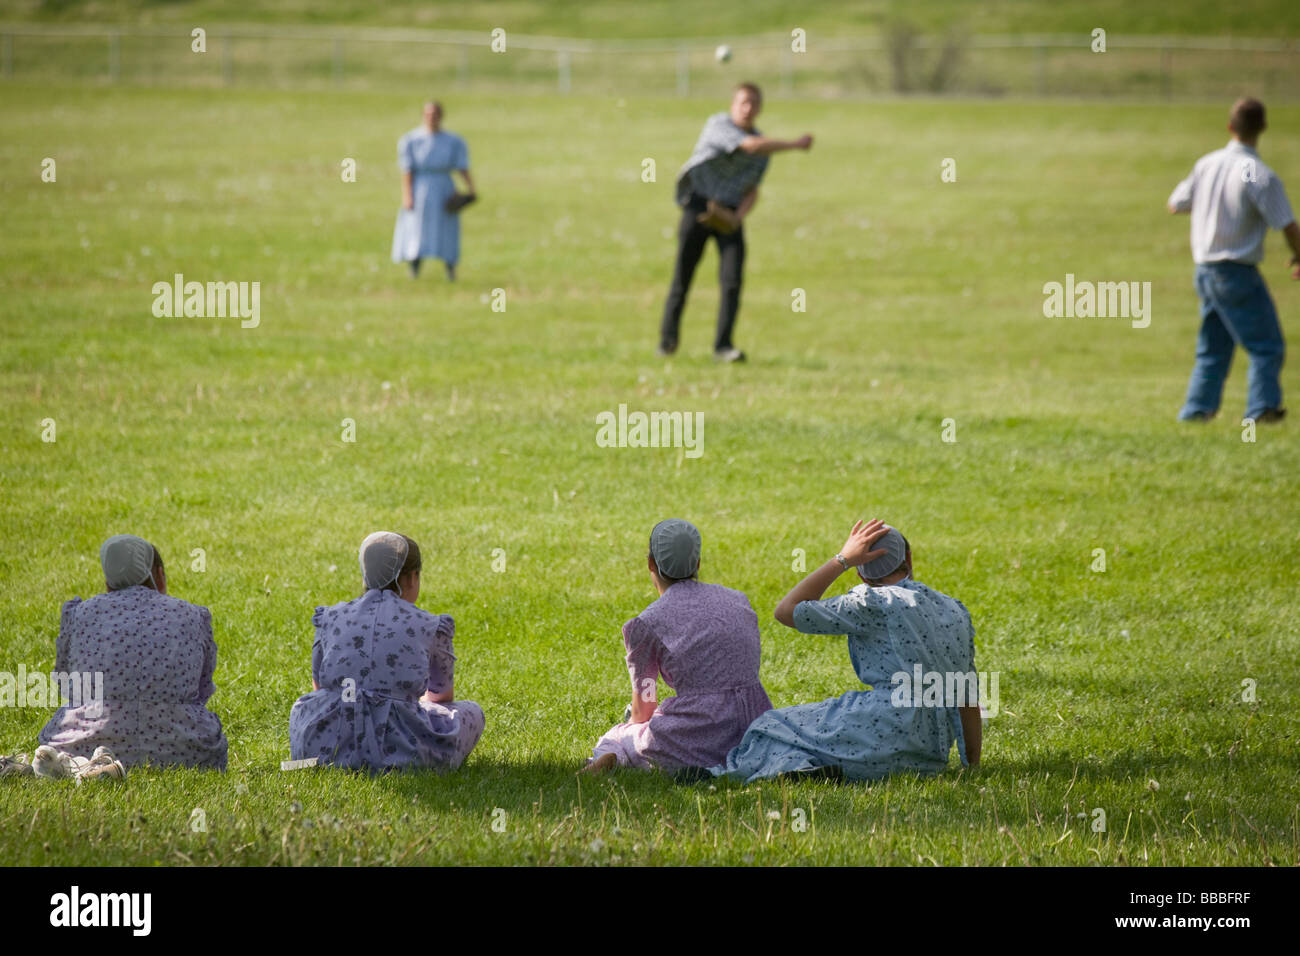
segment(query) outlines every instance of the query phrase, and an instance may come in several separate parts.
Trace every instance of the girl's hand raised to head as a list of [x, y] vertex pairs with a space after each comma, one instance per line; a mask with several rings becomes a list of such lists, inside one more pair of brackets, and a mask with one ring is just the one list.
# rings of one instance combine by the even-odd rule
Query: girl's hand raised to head
[[891, 530], [883, 521], [877, 519], [869, 522], [857, 521], [840, 553], [849, 565], [861, 565], [886, 553], [885, 549], [871, 550], [872, 545]]

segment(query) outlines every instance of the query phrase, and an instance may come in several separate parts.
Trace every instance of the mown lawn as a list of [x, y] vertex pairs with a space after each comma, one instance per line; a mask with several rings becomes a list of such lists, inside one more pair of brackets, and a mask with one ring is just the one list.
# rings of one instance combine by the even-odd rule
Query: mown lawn
[[[464, 260], [455, 286], [431, 268], [417, 283], [386, 259], [398, 194], [393, 143], [418, 120], [419, 96], [0, 86], [0, 295], [1, 506], [0, 670], [52, 668], [60, 602], [102, 590], [96, 551], [106, 535], [131, 530], [158, 544], [174, 594], [212, 608], [220, 654], [213, 705], [230, 736], [230, 772], [138, 771], [120, 788], [5, 780], [0, 788], [0, 857], [9, 863], [859, 863], [1295, 865], [1300, 859], [1300, 790], [1296, 776], [1300, 529], [1294, 421], [1243, 438], [1244, 362], [1234, 369], [1221, 418], [1202, 429], [1176, 425], [1198, 323], [1185, 219], [1171, 220], [1162, 204], [1197, 156], [1224, 142], [1222, 107], [951, 102], [769, 103], [760, 124], [775, 135], [817, 134], [814, 151], [775, 158], [753, 219], [738, 342], [751, 356], [743, 367], [711, 363], [715, 254], [703, 262], [675, 361], [652, 351], [673, 250], [671, 184], [714, 100], [468, 95], [448, 99], [448, 127], [466, 135], [483, 201], [465, 213]], [[810, 568], [833, 555], [856, 518], [880, 516], [904, 529], [916, 549], [917, 578], [966, 602], [977, 626], [977, 667], [1000, 674], [1000, 713], [987, 722], [982, 770], [868, 785], [793, 782], [685, 786], [630, 772], [581, 781], [573, 774], [629, 694], [618, 627], [653, 598], [643, 562], [650, 527], [671, 514], [692, 519], [704, 533], [703, 578], [747, 591], [763, 626], [763, 679], [776, 706], [822, 699], [858, 687], [842, 639], [798, 636], [771, 619], [802, 548]], [[289, 707], [309, 686], [310, 610], [357, 594], [356, 546], [380, 527], [409, 533], [425, 551], [421, 605], [457, 618], [457, 692], [485, 707], [488, 731], [462, 772], [371, 777], [321, 770], [282, 773]], [[151, 287], [179, 272], [188, 279], [261, 282], [261, 321], [154, 318]], [[596, 446], [596, 415], [619, 407], [704, 413], [704, 453]], [[1043, 284], [1077, 279], [1151, 282], [1152, 321], [1043, 318]], [[1300, 109], [1273, 109], [1261, 153], [1299, 189]], [[31, 750], [49, 709], [0, 709], [0, 751]], [[1292, 339], [1300, 298], [1275, 235], [1264, 269]], [[942, 159], [956, 159], [957, 182], [940, 181]], [[40, 181], [43, 158], [56, 159], [57, 182]], [[641, 182], [642, 159], [656, 159], [657, 182]], [[357, 160], [357, 182], [340, 179], [344, 159]]]

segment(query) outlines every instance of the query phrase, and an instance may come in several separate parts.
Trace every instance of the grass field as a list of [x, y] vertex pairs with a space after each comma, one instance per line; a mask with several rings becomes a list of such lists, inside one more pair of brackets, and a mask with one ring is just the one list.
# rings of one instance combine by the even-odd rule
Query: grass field
[[[1206, 107], [962, 102], [770, 103], [759, 124], [775, 135], [817, 134], [814, 151], [775, 158], [753, 218], [738, 342], [751, 356], [743, 367], [711, 363], [715, 254], [703, 261], [675, 361], [654, 358], [655, 331], [673, 255], [671, 181], [715, 100], [467, 95], [448, 100], [447, 126], [467, 136], [483, 201], [466, 212], [461, 278], [449, 286], [434, 268], [415, 283], [386, 259], [398, 195], [393, 143], [418, 120], [419, 96], [102, 89], [11, 85], [1, 87], [0, 400], [4, 406], [0, 670], [52, 668], [60, 601], [102, 591], [96, 549], [108, 534], [131, 530], [158, 544], [174, 595], [211, 607], [220, 654], [213, 702], [231, 742], [229, 773], [138, 771], [117, 789], [5, 780], [0, 788], [0, 858], [11, 864], [746, 863], [1293, 865], [1300, 861], [1300, 790], [1296, 775], [1300, 529], [1294, 421], [1243, 438], [1244, 366], [1239, 355], [1220, 419], [1200, 429], [1175, 424], [1198, 324], [1185, 220], [1168, 217], [1163, 200], [1199, 154], [1223, 144], [1226, 103]], [[1000, 713], [986, 724], [983, 769], [865, 786], [807, 782], [683, 787], [631, 771], [580, 782], [573, 773], [628, 696], [618, 627], [654, 597], [643, 566], [649, 528], [670, 514], [695, 520], [704, 536], [703, 578], [747, 591], [763, 626], [763, 679], [777, 707], [834, 696], [858, 686], [842, 639], [798, 636], [770, 618], [803, 548], [810, 568], [834, 554], [856, 517], [880, 516], [902, 527], [915, 546], [917, 578], [966, 602], [976, 623], [977, 667], [1000, 673]], [[489, 728], [461, 772], [370, 777], [322, 770], [282, 773], [290, 705], [309, 686], [310, 610], [357, 595], [356, 545], [379, 527], [409, 533], [425, 550], [421, 605], [457, 618], [457, 693], [484, 705]], [[153, 318], [151, 286], [180, 272], [188, 279], [261, 282], [261, 321]], [[596, 415], [619, 407], [704, 413], [704, 455], [595, 445]], [[1079, 279], [1151, 282], [1152, 320], [1043, 318], [1043, 283]], [[1289, 184], [1300, 183], [1300, 109], [1272, 109], [1261, 152]], [[1263, 267], [1292, 340], [1300, 298], [1276, 235]], [[31, 750], [48, 709], [0, 709], [0, 751]], [[57, 183], [40, 181], [42, 158], [57, 160]], [[657, 160], [657, 183], [641, 182], [642, 159]], [[344, 158], [358, 161], [357, 183], [340, 181]], [[956, 159], [957, 182], [939, 179], [946, 157]], [[806, 290], [807, 312], [791, 311], [793, 289]], [[356, 443], [341, 442], [342, 420], [356, 421]]]
[[608, 0], [602, 3], [577, 3], [572, 0], [477, 0], [472, 5], [452, 0], [391, 0], [380, 5], [362, 0], [185, 0], [165, 3], [154, 0], [6, 0], [0, 7], [3, 20], [40, 23], [121, 22], [155, 25], [216, 23], [321, 24], [352, 27], [373, 26], [478, 31], [499, 27], [525, 34], [591, 38], [735, 37], [768, 32], [787, 33], [794, 24], [822, 37], [872, 33], [905, 21], [925, 30], [1014, 34], [1033, 33], [1087, 33], [1099, 26], [1118, 33], [1223, 36], [1300, 36], [1300, 11], [1284, 0], [1238, 0], [1229, 6], [1212, 0], [1182, 0], [1178, 3], [1133, 4], [1127, 0], [1088, 0], [1070, 5], [1041, 0], [889, 0], [807, 4], [791, 0], [748, 0], [744, 3], [699, 4], [684, 0]]

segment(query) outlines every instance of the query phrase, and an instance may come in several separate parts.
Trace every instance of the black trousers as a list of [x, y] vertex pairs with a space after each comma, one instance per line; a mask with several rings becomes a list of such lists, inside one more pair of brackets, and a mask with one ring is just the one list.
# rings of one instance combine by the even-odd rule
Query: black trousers
[[661, 346], [674, 348], [678, 341], [681, 315], [692, 280], [709, 238], [713, 237], [718, 245], [720, 298], [714, 350], [733, 348], [732, 335], [739, 307], [745, 249], [743, 227], [725, 235], [698, 223], [695, 218], [706, 209], [706, 200], [696, 194], [684, 208], [678, 231], [678, 246], [672, 283], [664, 310], [661, 327]]

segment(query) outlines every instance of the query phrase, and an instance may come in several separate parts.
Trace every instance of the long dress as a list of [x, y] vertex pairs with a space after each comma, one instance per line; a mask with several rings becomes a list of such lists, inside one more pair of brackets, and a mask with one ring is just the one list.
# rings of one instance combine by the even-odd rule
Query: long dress
[[424, 611], [387, 590], [371, 589], [359, 598], [330, 607], [316, 607], [313, 617], [312, 675], [320, 689], [298, 698], [290, 713], [291, 756], [296, 759], [315, 757], [323, 764], [377, 770], [413, 766], [458, 768], [483, 734], [484, 716], [478, 704], [463, 699], [444, 704], [420, 700], [426, 690], [439, 694], [453, 688], [453, 618]]
[[56, 673], [92, 676], [92, 688], [102, 679], [102, 700], [88, 699], [85, 695], [59, 708], [39, 734], [39, 742], [76, 756], [90, 757], [98, 745], [107, 747], [128, 767], [146, 764], [226, 769], [228, 746], [219, 717], [204, 706], [215, 691], [213, 680], [217, 653], [209, 610], [140, 585], [101, 594], [84, 601], [77, 597], [64, 603], [56, 646]]
[[[824, 767], [839, 767], [848, 779], [878, 779], [903, 770], [932, 775], [945, 769], [954, 740], [963, 766], [968, 762], [958, 709], [951, 700], [926, 697], [921, 691], [931, 674], [948, 675], [974, 675], [974, 634], [968, 611], [961, 602], [908, 578], [880, 589], [861, 584], [840, 597], [797, 604], [793, 617], [797, 630], [810, 634], [846, 634], [853, 667], [860, 680], [872, 689], [850, 692], [826, 701], [771, 710], [755, 720], [739, 744], [710, 773], [749, 781]], [[924, 681], [910, 694], [918, 664]], [[907, 674], [907, 685], [898, 677]]]
[[747, 726], [772, 705], [759, 678], [760, 638], [756, 616], [744, 593], [691, 579], [675, 582], [641, 614], [627, 622], [622, 629], [634, 695], [653, 690], [660, 675], [677, 694], [659, 703], [649, 722], [618, 724], [598, 740], [593, 757], [613, 752], [621, 764], [646, 769], [674, 770], [686, 767], [707, 767], [717, 762], [739, 741]]
[[461, 137], [446, 131], [431, 133], [420, 127], [405, 134], [398, 142], [398, 164], [400, 171], [412, 173], [413, 209], [398, 211], [392, 246], [392, 260], [399, 263], [434, 257], [454, 266], [460, 258], [460, 215], [444, 211], [444, 202], [457, 190], [450, 174], [454, 170], [466, 171], [469, 167], [468, 147]]

